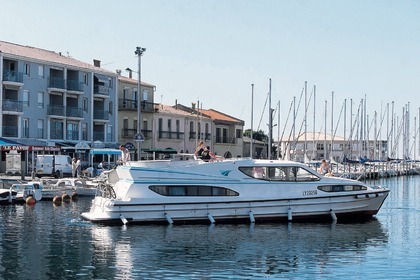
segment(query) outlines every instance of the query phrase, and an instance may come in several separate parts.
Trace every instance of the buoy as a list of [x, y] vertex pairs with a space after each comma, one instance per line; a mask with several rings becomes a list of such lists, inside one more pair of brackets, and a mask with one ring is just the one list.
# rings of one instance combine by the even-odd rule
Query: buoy
[[75, 192], [73, 192], [71, 196], [71, 200], [73, 201], [77, 201], [78, 199], [78, 194]]
[[215, 223], [215, 219], [213, 217], [209, 212], [208, 215], [207, 215], [211, 223], [214, 224]]
[[55, 196], [53, 199], [53, 203], [57, 205], [61, 205], [62, 201], [62, 197], [60, 196]]
[[30, 196], [26, 198], [26, 204], [30, 205], [34, 205], [36, 202], [36, 200], [31, 196]]
[[165, 217], [166, 219], [169, 224], [173, 224], [173, 220], [172, 219], [168, 213], [165, 213]]
[[252, 211], [250, 211], [249, 214], [250, 221], [251, 223], [255, 223], [255, 220], [254, 215]]
[[70, 201], [70, 197], [67, 193], [63, 193], [65, 194], [62, 194], [62, 201], [65, 202], [69, 202]]
[[288, 209], [288, 221], [292, 221], [292, 217], [293, 219], [292, 215], [292, 211], [290, 207]]
[[333, 209], [330, 209], [330, 214], [332, 218], [333, 221], [337, 221], [337, 217]]

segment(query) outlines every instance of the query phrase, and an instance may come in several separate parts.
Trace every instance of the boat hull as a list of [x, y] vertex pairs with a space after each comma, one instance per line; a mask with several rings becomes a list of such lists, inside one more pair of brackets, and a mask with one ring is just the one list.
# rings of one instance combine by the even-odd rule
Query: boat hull
[[107, 223], [121, 223], [124, 219], [131, 223], [210, 223], [215, 222], [220, 223], [276, 221], [282, 221], [335, 220], [333, 219], [357, 221], [368, 219], [377, 213], [387, 196], [389, 191], [383, 190], [365, 194], [367, 193], [336, 196], [299, 199], [279, 199], [243, 201], [203, 202], [161, 203], [145, 203], [140, 200], [116, 201], [108, 198], [96, 197], [92, 202], [91, 212], [82, 213], [83, 218], [94, 222]]

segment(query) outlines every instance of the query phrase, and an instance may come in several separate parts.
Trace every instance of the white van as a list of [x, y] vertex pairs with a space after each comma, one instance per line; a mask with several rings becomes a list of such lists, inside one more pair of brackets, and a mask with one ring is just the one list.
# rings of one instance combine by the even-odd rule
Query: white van
[[67, 176], [72, 177], [72, 160], [70, 156], [66, 155], [37, 155], [36, 159], [35, 172], [36, 176], [40, 178], [40, 177], [45, 176], [53, 176], [57, 178], [62, 178], [63, 176]]

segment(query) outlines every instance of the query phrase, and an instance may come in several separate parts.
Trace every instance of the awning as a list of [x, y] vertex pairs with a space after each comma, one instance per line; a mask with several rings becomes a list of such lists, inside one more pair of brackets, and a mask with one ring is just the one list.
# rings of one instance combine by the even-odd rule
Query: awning
[[99, 81], [98, 82], [104, 83], [106, 86], [109, 82], [109, 78], [107, 77], [95, 74], [95, 78]]
[[20, 144], [14, 141], [12, 141], [2, 138], [0, 138], [0, 146], [15, 146], [20, 145]]
[[121, 155], [121, 150], [117, 149], [108, 149], [104, 148], [106, 149], [94, 149], [90, 150], [90, 154], [93, 155], [105, 155], [103, 154], [110, 155]]

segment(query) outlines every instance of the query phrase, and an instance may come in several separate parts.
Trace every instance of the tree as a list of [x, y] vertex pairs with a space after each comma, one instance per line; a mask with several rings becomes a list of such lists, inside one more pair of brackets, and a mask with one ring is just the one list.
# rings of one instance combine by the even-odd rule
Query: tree
[[[254, 140], [263, 141], [261, 142], [266, 142], [268, 140], [268, 136], [261, 130], [257, 131], [253, 131], [252, 135]], [[243, 134], [245, 136], [251, 138], [251, 129], [247, 129]]]

